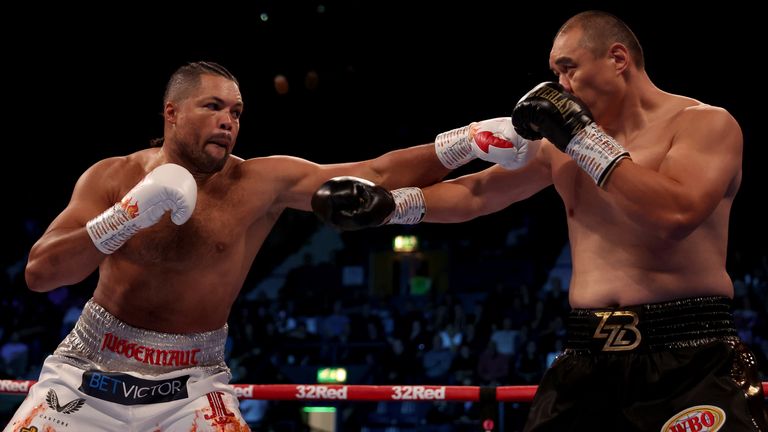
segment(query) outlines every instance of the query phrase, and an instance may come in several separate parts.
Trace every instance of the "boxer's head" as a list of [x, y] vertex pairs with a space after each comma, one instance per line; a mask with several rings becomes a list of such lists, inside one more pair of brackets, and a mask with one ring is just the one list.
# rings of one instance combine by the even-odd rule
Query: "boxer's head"
[[166, 88], [163, 113], [165, 121], [164, 145], [166, 150], [197, 172], [212, 173], [222, 169], [233, 149], [239, 130], [243, 104], [238, 82], [232, 74], [220, 65], [206, 62], [196, 62], [182, 67], [173, 74]]

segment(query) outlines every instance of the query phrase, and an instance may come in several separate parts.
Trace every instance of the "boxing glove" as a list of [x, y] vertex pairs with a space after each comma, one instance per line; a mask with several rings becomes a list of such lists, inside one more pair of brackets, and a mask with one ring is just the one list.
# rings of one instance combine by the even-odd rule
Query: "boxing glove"
[[453, 169], [463, 165], [476, 158], [498, 164], [509, 170], [517, 169], [523, 166], [535, 155], [540, 142], [532, 142], [523, 138], [516, 133], [509, 117], [504, 117], [475, 122], [469, 125], [439, 134], [435, 139], [435, 147], [438, 158], [445, 167]]
[[575, 96], [565, 91], [559, 83], [551, 82], [544, 82], [535, 87], [520, 99], [512, 112], [512, 122], [517, 133], [525, 139], [536, 140], [546, 138], [558, 148], [571, 156], [581, 168], [589, 174], [600, 187], [604, 185], [612, 170], [621, 159], [630, 157], [629, 153], [614, 139], [599, 129], [587, 107]]
[[350, 231], [387, 224], [414, 224], [420, 222], [425, 212], [424, 197], [419, 188], [403, 188], [389, 191], [365, 179], [347, 176], [333, 178], [324, 183], [313, 195], [311, 202], [312, 210], [321, 221], [338, 229]]
[[178, 165], [169, 163], [160, 166], [151, 171], [118, 202], [98, 216], [90, 220], [86, 225], [87, 232], [96, 246], [102, 253], [109, 254], [114, 252], [141, 229], [155, 225], [167, 211], [171, 211], [171, 221], [177, 225], [183, 225], [191, 216], [196, 204], [197, 194], [197, 185], [189, 171]]

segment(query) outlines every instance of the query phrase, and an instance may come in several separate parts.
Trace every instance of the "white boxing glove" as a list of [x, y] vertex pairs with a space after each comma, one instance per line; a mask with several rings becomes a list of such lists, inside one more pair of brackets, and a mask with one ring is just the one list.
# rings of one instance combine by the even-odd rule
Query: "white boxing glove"
[[445, 167], [453, 169], [463, 165], [476, 158], [499, 164], [505, 168], [511, 170], [518, 169], [527, 164], [529, 160], [533, 158], [538, 150], [540, 142], [527, 140], [519, 136], [515, 131], [511, 121], [511, 117], [501, 117], [472, 123], [464, 127], [439, 134], [435, 140], [436, 154]]
[[167, 211], [171, 211], [171, 220], [178, 225], [184, 224], [191, 216], [196, 204], [197, 194], [197, 186], [195, 180], [188, 170], [178, 165], [169, 163], [159, 166], [150, 172], [117, 203], [103, 213], [89, 221], [86, 225], [87, 232], [98, 249], [105, 254], [111, 254], [120, 247], [139, 230], [156, 224]]

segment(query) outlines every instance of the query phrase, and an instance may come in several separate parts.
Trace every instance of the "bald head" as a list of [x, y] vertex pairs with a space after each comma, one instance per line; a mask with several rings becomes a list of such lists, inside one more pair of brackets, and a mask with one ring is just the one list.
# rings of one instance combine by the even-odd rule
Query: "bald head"
[[582, 29], [582, 35], [580, 45], [597, 57], [604, 55], [610, 46], [615, 43], [619, 43], [625, 46], [631, 55], [635, 65], [638, 70], [644, 69], [644, 57], [642, 47], [634, 34], [624, 22], [612, 14], [600, 11], [586, 11], [578, 14], [569, 19], [558, 31], [556, 37], [573, 29]]

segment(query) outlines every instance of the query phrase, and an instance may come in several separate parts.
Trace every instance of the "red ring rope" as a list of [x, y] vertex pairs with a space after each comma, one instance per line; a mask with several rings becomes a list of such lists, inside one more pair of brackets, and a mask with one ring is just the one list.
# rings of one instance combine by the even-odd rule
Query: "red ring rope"
[[[242, 399], [275, 400], [313, 400], [386, 401], [413, 401], [426, 400], [463, 401], [480, 401], [480, 386], [447, 386], [421, 385], [385, 386], [363, 385], [326, 385], [310, 384], [306, 385], [288, 384], [233, 384], [236, 395]], [[527, 386], [496, 386], [496, 400], [500, 402], [530, 402], [538, 386], [531, 385]], [[37, 382], [33, 380], [5, 380], [0, 380], [0, 395], [22, 395], [27, 393], [30, 387]], [[763, 392], [768, 396], [768, 382], [762, 382]]]

